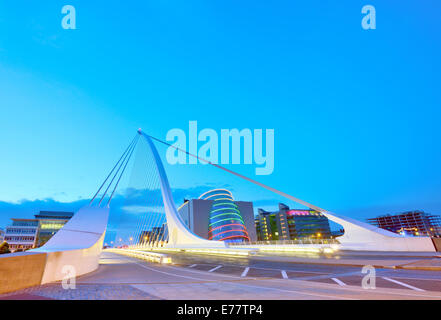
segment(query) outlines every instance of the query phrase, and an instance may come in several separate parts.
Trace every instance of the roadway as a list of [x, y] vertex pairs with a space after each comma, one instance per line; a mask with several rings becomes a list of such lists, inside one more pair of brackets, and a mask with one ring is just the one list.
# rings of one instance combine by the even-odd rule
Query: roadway
[[[246, 258], [234, 257], [191, 255], [180, 253], [171, 254], [173, 263], [184, 268], [205, 271], [209, 273], [225, 274], [243, 277], [249, 277], [296, 280], [337, 285], [341, 287], [353, 286], [361, 287], [363, 277], [367, 276], [362, 271], [362, 266], [375, 262], [382, 261], [386, 265], [390, 260], [394, 264], [404, 264], [415, 259], [419, 261], [431, 260], [434, 256], [416, 256], [410, 260], [409, 255], [376, 255], [374, 260], [368, 253], [364, 255], [348, 253], [341, 253], [337, 256], [324, 256], [304, 255], [300, 263], [296, 262], [292, 255], [279, 256], [269, 255], [262, 255]], [[413, 270], [390, 268], [381, 268], [375, 267], [375, 284], [377, 288], [392, 289], [405, 289], [418, 292], [441, 292], [441, 271]], [[344, 264], [348, 261], [361, 261], [365, 261], [360, 266]], [[336, 258], [340, 259], [339, 263], [332, 263], [326, 264], [327, 259], [337, 260]], [[298, 253], [295, 258], [300, 258]]]
[[330, 300], [377, 299], [441, 299], [441, 272], [408, 270], [376, 269], [376, 289], [362, 289], [361, 284], [362, 275], [359, 267], [331, 265], [299, 264], [273, 260], [261, 260], [257, 257], [249, 258], [236, 258], [216, 256], [173, 254], [173, 265], [161, 265], [108, 252], [103, 252], [98, 270], [77, 278], [75, 291], [62, 289], [61, 283], [54, 283], [24, 290], [2, 297], [12, 299], [22, 297], [33, 299], [45, 298], [55, 299], [160, 299], [191, 300], [195, 299], [210, 300], [244, 300], [265, 299], [284, 300], [325, 299]]

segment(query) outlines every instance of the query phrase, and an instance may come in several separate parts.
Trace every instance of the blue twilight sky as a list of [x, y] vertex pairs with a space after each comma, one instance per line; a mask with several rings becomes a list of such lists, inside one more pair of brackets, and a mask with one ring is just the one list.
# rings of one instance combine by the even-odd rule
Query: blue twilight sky
[[[28, 217], [41, 209], [76, 208], [92, 195], [139, 127], [164, 140], [167, 131], [173, 128], [188, 130], [188, 121], [197, 120], [200, 129], [275, 128], [275, 167], [273, 175], [254, 177], [254, 167], [235, 165], [229, 167], [326, 209], [361, 219], [375, 215], [416, 208], [441, 215], [441, 18], [441, 1], [367, 1], [349, 0], [269, 1], [265, 0], [115, 1], [58, 0], [36, 1], [0, 1], [0, 227], [7, 226], [10, 217]], [[231, 182], [210, 170], [167, 166], [172, 185], [178, 189], [197, 188], [202, 185], [232, 185], [238, 198], [271, 202], [271, 195], [261, 195], [248, 185]], [[367, 4], [375, 5], [377, 13], [377, 30], [361, 29], [361, 8]], [[61, 7], [67, 4], [75, 5], [77, 30], [61, 29]]]

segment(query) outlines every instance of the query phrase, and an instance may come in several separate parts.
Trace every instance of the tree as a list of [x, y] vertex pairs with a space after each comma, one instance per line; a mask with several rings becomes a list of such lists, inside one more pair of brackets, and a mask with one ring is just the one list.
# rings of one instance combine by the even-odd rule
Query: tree
[[0, 244], [0, 254], [10, 253], [11, 252], [9, 248], [9, 244], [6, 242], [4, 242]]

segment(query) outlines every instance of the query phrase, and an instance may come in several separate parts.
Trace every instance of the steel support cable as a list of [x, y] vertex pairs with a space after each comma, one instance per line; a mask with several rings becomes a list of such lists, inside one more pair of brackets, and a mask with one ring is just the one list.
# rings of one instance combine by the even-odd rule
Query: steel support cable
[[124, 163], [126, 159], [129, 154], [131, 149], [135, 143], [136, 139], [136, 136], [129, 146], [129, 148], [125, 154], [122, 160], [112, 178], [106, 189], [101, 197], [100, 202], [99, 200], [98, 206], [100, 206], [108, 191], [117, 175]]
[[[163, 232], [165, 232], [165, 227], [164, 222], [166, 223], [167, 222], [165, 214], [165, 212], [157, 212], [155, 215], [156, 219], [153, 222], [153, 226], [158, 228], [155, 233], [154, 236], [153, 241], [153, 245], [154, 247], [158, 247], [161, 239], [163, 235]], [[158, 196], [157, 198], [156, 196], [157, 207], [163, 207], [163, 202], [162, 193], [158, 192]], [[158, 191], [159, 191], [160, 182], [160, 178], [159, 174], [156, 170], [155, 172], [155, 176], [157, 183], [158, 187]], [[163, 225], [164, 226], [164, 230], [162, 230]], [[151, 150], [152, 154], [153, 156], [153, 150], [152, 152]]]
[[[118, 236], [115, 238], [118, 239], [126, 238], [127, 234], [122, 233], [121, 229], [123, 229], [123, 225], [124, 225], [126, 221], [124, 219], [124, 213], [122, 212], [119, 217], [119, 223]], [[135, 237], [133, 238], [136, 239], [136, 232], [135, 234], [129, 234], [129, 238], [131, 237]], [[138, 152], [142, 149], [138, 147]], [[144, 172], [151, 172], [148, 170]], [[129, 196], [128, 193], [127, 196]], [[133, 177], [133, 172], [132, 175]], [[130, 233], [130, 231], [128, 232]]]
[[123, 170], [122, 170], [116, 183], [114, 188], [113, 189], [112, 193], [107, 201], [106, 207], [109, 207], [110, 203], [112, 200], [114, 193], [115, 195], [116, 188], [118, 188], [119, 182], [120, 182], [125, 170], [126, 170], [128, 163], [129, 163], [133, 153], [133, 150], [135, 150], [136, 145], [139, 139], [139, 138], [140, 137], [136, 138], [135, 143], [134, 143], [127, 159], [124, 166]]
[[227, 172], [252, 183], [284, 197], [301, 204], [309, 208], [319, 212], [328, 212], [323, 209], [312, 204], [297, 198], [271, 187], [257, 181], [219, 165], [191, 153], [185, 150], [175, 146], [171, 144], [149, 135], [141, 131], [141, 134], [145, 135], [156, 141], [171, 147], [177, 150], [185, 153], [190, 156]]
[[[152, 227], [156, 227], [157, 228], [155, 231], [153, 239], [153, 246], [157, 246], [160, 234], [163, 221], [163, 215], [161, 212], [158, 212], [154, 213], [154, 215], [155, 219], [153, 221]], [[160, 198], [163, 196], [159, 195], [160, 196], [156, 199], [157, 205], [156, 207], [159, 207], [162, 199]], [[159, 186], [159, 176], [157, 173], [155, 176], [158, 183]]]
[[[151, 206], [152, 210], [150, 210], [150, 212], [151, 213], [147, 212], [148, 218], [144, 225], [145, 229], [149, 229], [151, 228], [149, 235], [149, 243], [152, 241], [153, 237], [153, 229], [157, 215], [154, 213], [155, 208], [160, 206], [160, 202], [157, 197], [154, 196], [156, 188], [159, 184], [159, 178], [156, 171], [155, 170], [155, 166], [153, 157], [152, 156], [150, 157], [151, 171], [150, 170], [151, 177], [150, 175], [152, 184], [151, 182], [152, 195], [150, 199], [152, 202], [151, 201]], [[148, 150], [150, 150], [150, 155], [151, 155], [151, 151], [148, 145], [147, 146]]]
[[[148, 208], [147, 206], [147, 211], [139, 220], [138, 218], [137, 226], [135, 232], [135, 237], [137, 236], [140, 241], [139, 241], [138, 245], [142, 246], [145, 241], [144, 237], [140, 237], [142, 236], [142, 232], [146, 230], [145, 226], [148, 220]], [[144, 184], [146, 188], [145, 191], [146, 189], [149, 193], [149, 190], [153, 189], [154, 184], [154, 180], [152, 176], [153, 165], [152, 161], [148, 161], [146, 158], [147, 162], [147, 166], [146, 164], [147, 169], [145, 172]], [[147, 194], [149, 201], [151, 197]]]
[[161, 230], [160, 231], [162, 219], [161, 213], [157, 212], [153, 214], [155, 215], [155, 217], [153, 225], [154, 228], [156, 228], [154, 235], [153, 242], [153, 246], [157, 246], [158, 240]]
[[[129, 242], [131, 237], [132, 239], [133, 237], [133, 242], [134, 243], [130, 242], [131, 246], [136, 245], [137, 239], [139, 240], [140, 238], [140, 234], [138, 234], [139, 229], [140, 231], [141, 218], [140, 218], [137, 213], [135, 220], [134, 227], [129, 236]], [[136, 166], [137, 160], [138, 162], [140, 158], [139, 155], [141, 151], [141, 148], [138, 146], [137, 154], [135, 159], [134, 162], [135, 162], [134, 166], [132, 170], [132, 175], [137, 173], [135, 172], [137, 171], [133, 172], [137, 167]], [[143, 190], [142, 187], [144, 187], [145, 182], [143, 180], [143, 182], [140, 189], [138, 190]]]
[[90, 206], [98, 195], [101, 190], [118, 165], [130, 148], [130, 147], [137, 137], [136, 135], [123, 153], [115, 165], [106, 178], [93, 197], [89, 203]]
[[[146, 190], [151, 191], [149, 190], [153, 190], [156, 183], [153, 169], [154, 167], [153, 161], [150, 160], [149, 157], [146, 157], [148, 162], [147, 163], [148, 170], [146, 172], [146, 182], [147, 180], [146, 186]], [[147, 206], [147, 208], [144, 217], [141, 221], [140, 229], [141, 233], [139, 234], [142, 234], [142, 228], [146, 231], [148, 231], [146, 227], [150, 224], [151, 214], [149, 214], [149, 210]], [[154, 207], [154, 203], [150, 203], [152, 196], [148, 194], [148, 200], [150, 204], [150, 207]], [[142, 239], [143, 245], [146, 241], [146, 239]], [[150, 234], [148, 234], [148, 238], [147, 240], [150, 240]], [[148, 156], [148, 150], [147, 152], [146, 156], [147, 154]]]
[[129, 162], [134, 150], [139, 139], [139, 136], [138, 136], [131, 150], [127, 160], [125, 163], [124, 167], [117, 181], [110, 197], [106, 205], [108, 208], [118, 186], [124, 172]]
[[[126, 233], [128, 244], [131, 246], [133, 246], [139, 238], [137, 235], [137, 231], [139, 223], [139, 218], [137, 213], [134, 217], [135, 220], [134, 223], [129, 225], [127, 235]], [[141, 147], [140, 149], [139, 144], [136, 153], [134, 157], [134, 164], [132, 170], [132, 177], [130, 181], [132, 181], [134, 175], [137, 175], [137, 163], [140, 159], [139, 154], [141, 151]], [[137, 190], [142, 190], [143, 184], [142, 185], [140, 189], [136, 189], [136, 187], [133, 187], [134, 193], [132, 194], [128, 191], [126, 191], [126, 202], [128, 197], [135, 196], [135, 198], [139, 195]]]
[[[154, 212], [155, 207], [160, 207], [161, 201], [160, 194], [159, 197], [152, 197], [152, 206], [153, 210], [149, 213], [147, 221], [145, 225], [146, 229], [150, 229], [148, 245], [153, 247], [156, 235], [156, 230], [154, 233], [153, 229], [156, 225], [159, 217], [162, 214], [159, 212]], [[151, 174], [152, 176], [152, 189], [155, 193], [156, 187], [160, 184], [158, 172], [154, 170], [156, 167], [154, 161], [151, 148], [147, 145], [149, 151], [151, 156], [150, 158], [150, 162], [152, 166]]]
[[100, 200], [98, 204], [99, 207], [107, 194], [108, 191], [112, 185], [119, 172], [123, 166], [127, 159], [130, 155], [130, 153], [133, 149], [136, 144], [137, 140], [136, 136], [135, 139], [131, 145], [129, 150], [126, 154], [124, 158], [120, 164], [117, 170], [113, 176], [105, 191]]
[[[161, 198], [156, 198], [155, 200], [154, 198], [154, 203], [153, 207], [151, 211], [151, 217], [150, 224], [152, 232], [151, 237], [151, 246], [155, 246], [156, 241], [158, 234], [160, 231], [158, 225], [161, 221], [161, 212], [156, 212], [155, 209], [159, 207], [161, 202]], [[155, 183], [156, 181], [159, 183], [158, 179], [155, 179]], [[158, 228], [156, 229], [154, 231], [154, 228]]]

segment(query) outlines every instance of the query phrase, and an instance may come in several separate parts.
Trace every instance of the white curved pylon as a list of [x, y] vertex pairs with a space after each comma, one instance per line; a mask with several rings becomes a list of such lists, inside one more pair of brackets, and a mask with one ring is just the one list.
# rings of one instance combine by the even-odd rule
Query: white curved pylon
[[371, 225], [354, 219], [329, 212], [312, 204], [270, 187], [245, 177], [244, 178], [284, 197], [301, 204], [324, 215], [330, 220], [342, 226], [344, 230], [343, 236], [337, 238], [341, 245], [341, 249], [352, 250], [375, 251], [425, 251], [432, 252], [436, 251], [430, 237], [404, 237], [395, 233]]
[[137, 130], [146, 140], [151, 150], [160, 180], [161, 190], [165, 211], [168, 231], [169, 239], [167, 246], [170, 247], [177, 247], [182, 248], [189, 247], [196, 248], [194, 247], [209, 248], [225, 248], [228, 246], [222, 241], [217, 241], [204, 239], [192, 233], [184, 223], [178, 213], [174, 202], [169, 184], [164, 168], [157, 150], [150, 137], [142, 132], [141, 130]]
[[[182, 152], [185, 152], [194, 157], [202, 161], [268, 190], [323, 214], [330, 220], [343, 226], [344, 230], [344, 236], [337, 238], [342, 245], [342, 249], [355, 250], [380, 251], [436, 251], [430, 237], [403, 237], [395, 233], [390, 232], [356, 220], [331, 213], [321, 208], [264, 184], [221, 166], [213, 163], [196, 155], [191, 154], [186, 151], [171, 145], [168, 145]], [[172, 223], [179, 230], [185, 230], [193, 236], [186, 228], [177, 213], [172, 215], [166, 208], [167, 217], [167, 221]], [[155, 147], [149, 137], [139, 130], [139, 133], [143, 135], [149, 143], [154, 154], [156, 153], [156, 163], [160, 172], [159, 167], [161, 167], [164, 177], [165, 175], [163, 168]], [[169, 211], [177, 212], [170, 194], [171, 204], [173, 205], [169, 205]], [[173, 234], [173, 239], [177, 239], [181, 233], [178, 235]], [[168, 181], [165, 188], [169, 190]], [[164, 194], [164, 188], [161, 183], [162, 190]], [[177, 227], [181, 224], [183, 228]]]
[[430, 237], [404, 237], [400, 235], [351, 218], [340, 216], [321, 209], [319, 211], [330, 220], [341, 225], [344, 229], [344, 235], [337, 238], [342, 245], [342, 249], [353, 250], [376, 251], [427, 251], [431, 252], [436, 251]]

